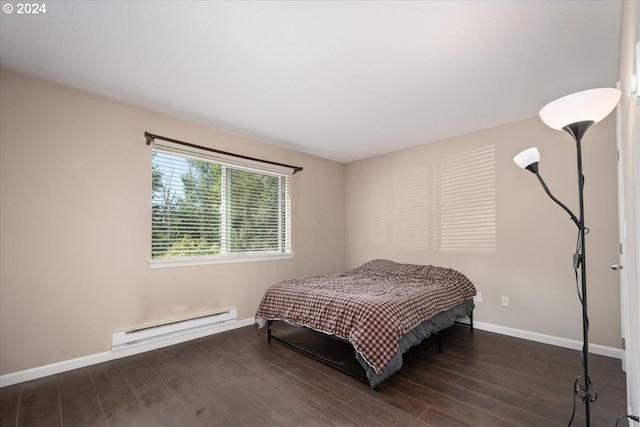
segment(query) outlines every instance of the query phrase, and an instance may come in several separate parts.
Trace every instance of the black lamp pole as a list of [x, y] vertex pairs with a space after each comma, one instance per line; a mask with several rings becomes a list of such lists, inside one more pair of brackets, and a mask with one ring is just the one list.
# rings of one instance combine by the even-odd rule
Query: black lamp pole
[[580, 121], [561, 128], [571, 135], [576, 142], [577, 152], [578, 185], [579, 201], [579, 218], [565, 205], [553, 195], [539, 173], [539, 156], [536, 149], [536, 158], [526, 166], [519, 165], [535, 174], [546, 193], [552, 200], [567, 212], [579, 231], [579, 237], [578, 252], [573, 254], [573, 268], [581, 270], [581, 292], [580, 299], [582, 307], [583, 335], [582, 361], [584, 370], [584, 386], [578, 386], [576, 381], [576, 389], [574, 393], [581, 396], [586, 408], [586, 426], [591, 427], [591, 403], [595, 400], [591, 394], [591, 385], [588, 340], [588, 334], [589, 326], [587, 310], [587, 290], [586, 267], [585, 237], [586, 231], [584, 216], [584, 178], [582, 170], [582, 163], [581, 140], [584, 134], [594, 122], [590, 121]]
[[586, 266], [585, 237], [586, 231], [584, 217], [584, 178], [582, 170], [582, 163], [581, 140], [584, 134], [594, 122], [592, 121], [584, 121], [571, 124], [564, 127], [563, 130], [570, 134], [576, 142], [577, 152], [578, 185], [579, 203], [579, 215], [578, 217], [565, 205], [552, 194], [539, 173], [537, 161], [526, 166], [528, 170], [535, 174], [546, 193], [552, 200], [566, 211], [579, 229], [579, 239], [578, 252], [573, 255], [573, 268], [579, 268], [581, 273], [581, 294], [580, 299], [582, 307], [583, 335], [583, 341], [582, 360], [584, 371], [584, 386], [578, 386], [574, 393], [577, 395], [583, 392], [582, 399], [585, 404], [586, 416], [586, 426], [591, 427], [591, 404], [594, 400], [591, 395], [590, 363], [589, 359], [588, 336], [589, 324], [587, 310], [587, 289]]
[[[584, 134], [594, 122], [592, 121], [576, 122], [563, 128], [568, 133], [576, 140], [577, 156], [578, 183], [579, 199], [579, 237], [580, 243], [576, 261], [581, 271], [581, 283], [582, 293], [581, 297], [583, 324], [583, 348], [582, 355], [583, 359], [584, 377], [583, 400], [585, 404], [586, 418], [586, 426], [591, 427], [591, 404], [593, 400], [591, 393], [591, 385], [588, 340], [588, 336], [589, 324], [587, 310], [587, 289], [586, 266], [585, 235], [586, 233], [584, 217], [584, 176], [582, 170], [581, 138]], [[578, 393], [579, 389], [574, 392]]]

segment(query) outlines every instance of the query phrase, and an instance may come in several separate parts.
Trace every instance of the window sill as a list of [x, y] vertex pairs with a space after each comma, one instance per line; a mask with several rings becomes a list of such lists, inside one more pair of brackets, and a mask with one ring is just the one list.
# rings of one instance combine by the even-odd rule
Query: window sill
[[294, 255], [293, 253], [287, 253], [285, 254], [237, 254], [226, 256], [220, 256], [208, 258], [192, 258], [178, 259], [156, 260], [150, 260], [149, 263], [150, 268], [180, 267], [219, 264], [250, 262], [271, 261], [275, 260], [292, 259]]

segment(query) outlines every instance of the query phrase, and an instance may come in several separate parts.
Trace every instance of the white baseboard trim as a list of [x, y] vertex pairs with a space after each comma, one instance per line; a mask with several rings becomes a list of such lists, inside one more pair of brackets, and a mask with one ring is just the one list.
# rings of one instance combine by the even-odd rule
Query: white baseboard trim
[[[475, 329], [477, 329], [527, 340], [561, 347], [576, 350], [582, 350], [583, 342], [579, 341], [563, 338], [522, 330], [482, 322], [474, 321], [473, 324]], [[589, 344], [589, 353], [595, 354], [622, 360], [624, 350], [595, 344]]]
[[[17, 372], [0, 376], [0, 388], [60, 373], [149, 351], [214, 334], [251, 325], [255, 323], [254, 317], [237, 321], [231, 324], [187, 334], [161, 341], [158, 341], [121, 350], [104, 352]], [[576, 350], [582, 350], [582, 342], [568, 339], [551, 336], [487, 323], [474, 321], [474, 328], [495, 333]], [[623, 350], [605, 346], [590, 344], [590, 353], [601, 355], [618, 359], [622, 359]]]
[[21, 371], [3, 375], [0, 376], [0, 388], [68, 371], [141, 353], [177, 344], [191, 340], [251, 325], [255, 323], [255, 318], [249, 318], [219, 327], [213, 327], [191, 333], [187, 333], [179, 336], [160, 341], [157, 341], [120, 350], [104, 352], [69, 360]]

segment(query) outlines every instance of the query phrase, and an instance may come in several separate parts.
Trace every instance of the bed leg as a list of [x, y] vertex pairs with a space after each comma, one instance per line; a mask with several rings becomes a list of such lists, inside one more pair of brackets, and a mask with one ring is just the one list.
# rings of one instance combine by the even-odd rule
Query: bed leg
[[438, 332], [437, 334], [436, 332], [438, 344], [438, 353], [441, 354], [442, 354], [442, 337], [440, 333]]
[[272, 330], [272, 326], [273, 320], [268, 320], [267, 323], [267, 330], [268, 336], [267, 334], [268, 342], [271, 342]]
[[473, 322], [473, 310], [469, 312], [470, 326], [470, 330], [472, 333], [474, 329]]

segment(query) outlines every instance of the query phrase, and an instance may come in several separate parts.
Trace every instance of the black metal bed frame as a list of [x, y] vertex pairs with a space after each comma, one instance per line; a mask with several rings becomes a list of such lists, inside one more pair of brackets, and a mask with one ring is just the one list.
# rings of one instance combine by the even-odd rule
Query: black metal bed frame
[[[267, 337], [269, 344], [274, 339], [300, 352], [326, 364], [342, 372], [364, 381], [368, 384], [370, 382], [364, 373], [363, 375], [364, 370], [360, 371], [351, 368], [342, 364], [337, 361], [322, 355], [295, 343], [286, 340], [285, 339], [272, 334], [272, 325], [276, 320], [267, 320]], [[469, 320], [469, 324], [457, 321], [453, 323], [469, 326], [471, 332], [473, 332], [473, 310], [468, 314]], [[435, 333], [437, 338], [438, 348], [438, 353], [442, 354], [442, 337], [440, 333], [441, 331]], [[313, 329], [302, 326], [297, 326], [305, 329], [314, 331]], [[340, 339], [343, 341], [348, 343], [348, 340]]]
[[467, 315], [469, 318], [469, 322], [468, 324], [463, 322], [456, 321], [453, 323], [469, 327], [471, 332], [475, 331], [474, 330], [473, 321], [473, 308]]

